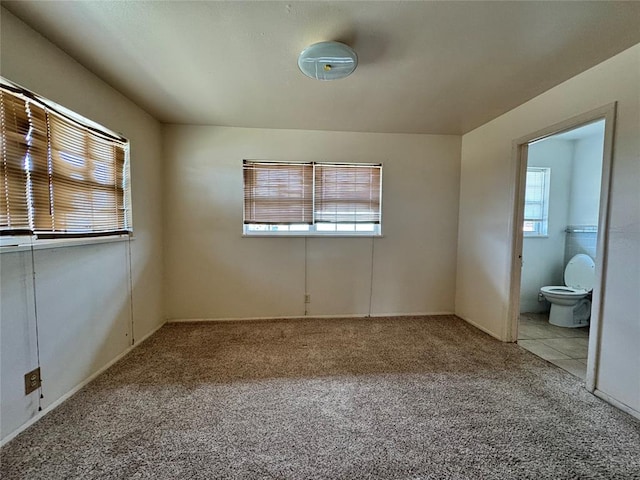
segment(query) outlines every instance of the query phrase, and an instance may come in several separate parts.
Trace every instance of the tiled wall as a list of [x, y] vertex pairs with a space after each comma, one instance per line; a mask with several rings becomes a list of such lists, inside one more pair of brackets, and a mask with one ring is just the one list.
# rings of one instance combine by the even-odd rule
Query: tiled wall
[[568, 226], [566, 231], [565, 252], [565, 266], [571, 258], [577, 254], [581, 253], [589, 255], [594, 261], [596, 257], [597, 233], [597, 226]]

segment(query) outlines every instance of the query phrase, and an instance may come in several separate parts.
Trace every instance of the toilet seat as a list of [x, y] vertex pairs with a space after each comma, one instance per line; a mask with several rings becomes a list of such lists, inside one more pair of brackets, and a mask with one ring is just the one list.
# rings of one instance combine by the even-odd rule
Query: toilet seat
[[566, 286], [576, 289], [581, 289], [586, 291], [590, 291], [593, 289], [595, 281], [595, 264], [592, 258], [585, 254], [576, 254], [568, 263], [564, 272], [564, 278]]
[[545, 286], [541, 287], [540, 291], [545, 294], [558, 295], [564, 295], [568, 296], [577, 295], [583, 296], [589, 292], [584, 289], [580, 289], [564, 286]]

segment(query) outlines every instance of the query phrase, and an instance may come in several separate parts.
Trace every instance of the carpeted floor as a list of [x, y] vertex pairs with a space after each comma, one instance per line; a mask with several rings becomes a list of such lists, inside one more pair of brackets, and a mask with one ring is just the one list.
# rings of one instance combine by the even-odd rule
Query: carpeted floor
[[426, 317], [179, 324], [167, 325], [112, 368], [2, 449], [0, 473], [3, 479], [407, 479], [640, 479], [640, 422], [587, 393], [576, 378], [513, 344], [500, 343], [453, 316]]

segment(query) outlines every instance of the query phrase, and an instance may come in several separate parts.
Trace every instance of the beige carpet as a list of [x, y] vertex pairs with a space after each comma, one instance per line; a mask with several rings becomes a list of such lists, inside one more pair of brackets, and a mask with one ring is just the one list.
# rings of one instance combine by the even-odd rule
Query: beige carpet
[[640, 422], [588, 394], [576, 378], [515, 345], [500, 343], [453, 316], [428, 317], [181, 324], [169, 324], [103, 375], [2, 449], [0, 473], [2, 479], [426, 479], [640, 479]]

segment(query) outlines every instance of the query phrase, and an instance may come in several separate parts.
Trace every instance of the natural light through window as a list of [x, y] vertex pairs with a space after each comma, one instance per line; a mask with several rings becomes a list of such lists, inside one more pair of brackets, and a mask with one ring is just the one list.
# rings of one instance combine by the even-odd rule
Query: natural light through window
[[0, 80], [0, 245], [19, 245], [23, 239], [45, 240], [63, 238], [129, 234], [132, 230], [131, 223], [129, 161], [129, 144], [128, 140], [66, 109], [6, 80]]
[[523, 231], [525, 236], [548, 236], [548, 231], [549, 192], [550, 176], [550, 168], [536, 167], [527, 167], [525, 198], [524, 218]]

